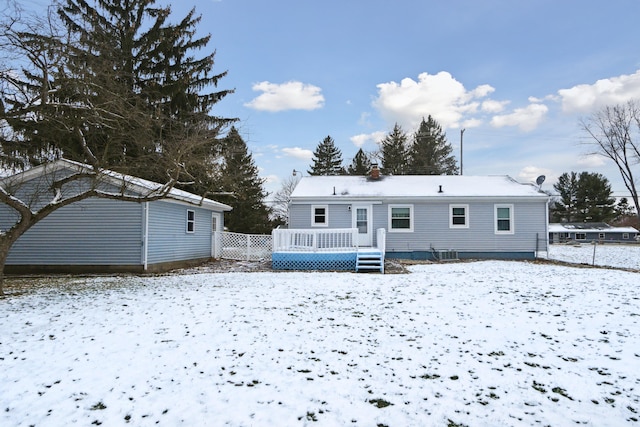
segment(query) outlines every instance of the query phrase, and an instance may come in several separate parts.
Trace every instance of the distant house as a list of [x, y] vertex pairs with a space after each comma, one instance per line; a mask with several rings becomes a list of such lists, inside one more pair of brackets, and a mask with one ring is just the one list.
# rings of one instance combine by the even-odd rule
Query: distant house
[[[297, 230], [357, 229], [357, 248], [375, 247], [382, 248], [385, 256], [391, 258], [418, 259], [437, 259], [441, 257], [506, 259], [534, 259], [538, 251], [547, 251], [548, 235], [548, 196], [533, 185], [520, 183], [507, 176], [381, 176], [375, 167], [371, 176], [319, 176], [303, 177], [291, 195], [289, 210], [289, 228]], [[287, 252], [286, 244], [280, 249], [274, 247], [274, 251]], [[376, 241], [380, 236], [384, 236], [384, 242]], [[376, 230], [385, 231], [381, 235]]]
[[[227, 205], [173, 188], [164, 199], [142, 203], [109, 199], [92, 198], [73, 203], [59, 209], [35, 225], [19, 238], [10, 250], [5, 269], [6, 273], [27, 272], [150, 272], [160, 271], [210, 259], [215, 252], [213, 231], [222, 231], [224, 222], [224, 212], [232, 209]], [[9, 181], [21, 183], [21, 198], [27, 198], [41, 182], [51, 174], [62, 176], [76, 170], [84, 165], [60, 159], [53, 166], [33, 168], [21, 174], [2, 180], [2, 185], [8, 185]], [[136, 178], [113, 174], [113, 179], [105, 185], [117, 189], [126, 178], [129, 193], [136, 195], [147, 194], [162, 185]], [[0, 230], [10, 228], [18, 218], [17, 213], [5, 204], [0, 204]]]
[[637, 230], [632, 227], [613, 227], [606, 223], [600, 223], [586, 222], [584, 223], [551, 223], [549, 226], [549, 239], [551, 243], [580, 242], [592, 242], [596, 241], [605, 243], [620, 242], [635, 242], [639, 235]]

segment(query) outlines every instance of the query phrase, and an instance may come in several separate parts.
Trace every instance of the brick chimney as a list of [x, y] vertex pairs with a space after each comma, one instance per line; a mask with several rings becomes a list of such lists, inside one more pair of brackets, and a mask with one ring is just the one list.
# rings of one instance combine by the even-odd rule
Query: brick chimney
[[370, 174], [370, 178], [376, 180], [380, 178], [380, 171], [377, 163], [372, 163], [371, 166]]

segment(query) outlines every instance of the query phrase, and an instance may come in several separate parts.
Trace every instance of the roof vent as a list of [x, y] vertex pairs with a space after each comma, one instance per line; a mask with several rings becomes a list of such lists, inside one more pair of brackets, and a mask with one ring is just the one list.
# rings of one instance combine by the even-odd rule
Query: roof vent
[[438, 193], [443, 193], [442, 185], [439, 185], [439, 188]]

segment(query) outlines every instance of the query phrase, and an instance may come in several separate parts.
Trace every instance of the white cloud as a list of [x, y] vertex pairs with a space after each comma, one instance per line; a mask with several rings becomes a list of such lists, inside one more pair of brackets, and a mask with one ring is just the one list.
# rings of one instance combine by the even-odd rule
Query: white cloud
[[350, 139], [355, 146], [359, 148], [363, 146], [366, 142], [370, 141], [377, 144], [386, 136], [386, 132], [382, 131], [377, 131], [379, 132], [375, 132], [368, 134], [361, 134], [353, 136]]
[[606, 164], [605, 159], [603, 156], [596, 154], [587, 155], [582, 157], [578, 159], [577, 164], [584, 167], [591, 168], [595, 168], [603, 166]]
[[509, 101], [503, 101], [487, 100], [482, 102], [481, 106], [481, 110], [484, 112], [491, 113], [495, 114], [496, 113], [502, 112], [507, 104], [509, 104]]
[[537, 167], [535, 166], [526, 166], [519, 172], [518, 177], [518, 181], [525, 183], [536, 183], [537, 177], [544, 175], [545, 177], [545, 182], [551, 182], [555, 177], [551, 170]]
[[578, 85], [568, 89], [562, 89], [558, 91], [562, 104], [563, 111], [568, 112], [587, 112], [608, 105], [621, 104], [635, 98], [640, 98], [640, 69], [636, 73], [629, 75], [625, 75], [599, 80], [592, 84], [586, 84]]
[[314, 110], [323, 107], [324, 103], [324, 98], [319, 87], [301, 82], [292, 81], [281, 84], [270, 83], [267, 80], [253, 85], [252, 90], [264, 92], [263, 93], [244, 105], [250, 108], [263, 111], [276, 112], [288, 110]]
[[301, 160], [305, 160], [305, 161], [313, 159], [313, 150], [303, 149], [299, 147], [293, 147], [291, 148], [283, 148], [282, 151], [285, 155], [296, 158]]
[[509, 114], [494, 116], [491, 121], [491, 125], [498, 128], [509, 126], [516, 126], [525, 131], [533, 131], [545, 116], [548, 111], [548, 107], [545, 105], [535, 103], [523, 108], [518, 108]]
[[419, 74], [418, 81], [408, 78], [402, 79], [400, 83], [392, 82], [377, 84], [378, 94], [372, 105], [377, 108], [384, 119], [391, 123], [397, 123], [406, 128], [411, 129], [416, 127], [424, 117], [431, 115], [439, 122], [443, 129], [459, 127], [464, 115], [476, 113], [482, 105], [478, 100], [487, 96], [496, 89], [488, 85], [481, 85], [469, 91], [449, 73], [443, 71], [433, 75], [423, 73]]

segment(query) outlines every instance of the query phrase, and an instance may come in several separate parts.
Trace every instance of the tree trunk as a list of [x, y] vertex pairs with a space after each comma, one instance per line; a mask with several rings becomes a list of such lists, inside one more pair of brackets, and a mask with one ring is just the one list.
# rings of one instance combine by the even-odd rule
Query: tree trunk
[[9, 251], [10, 245], [6, 239], [0, 239], [0, 297], [4, 297], [6, 295], [4, 291], [4, 270], [7, 256]]

